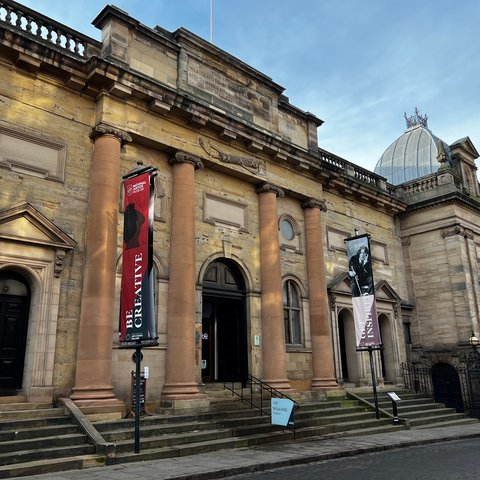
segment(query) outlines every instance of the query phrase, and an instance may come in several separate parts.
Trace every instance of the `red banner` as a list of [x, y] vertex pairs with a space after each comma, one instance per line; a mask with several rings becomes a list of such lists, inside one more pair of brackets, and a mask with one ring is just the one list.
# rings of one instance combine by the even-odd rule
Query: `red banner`
[[124, 221], [121, 302], [119, 328], [119, 342], [140, 342], [142, 346], [146, 346], [157, 343], [154, 315], [153, 270], [153, 194], [155, 170], [150, 167], [142, 168], [137, 174], [124, 177]]
[[382, 345], [377, 316], [372, 268], [370, 243], [368, 234], [346, 239], [347, 253], [349, 265], [349, 273], [352, 296], [353, 310], [355, 326], [357, 349], [365, 349], [369, 347], [377, 347]]

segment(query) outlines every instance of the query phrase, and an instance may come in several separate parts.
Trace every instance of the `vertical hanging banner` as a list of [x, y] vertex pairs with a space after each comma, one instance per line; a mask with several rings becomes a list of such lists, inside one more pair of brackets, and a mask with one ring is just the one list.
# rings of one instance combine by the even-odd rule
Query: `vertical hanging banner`
[[382, 345], [379, 328], [376, 307], [371, 257], [370, 238], [368, 234], [348, 238], [345, 240], [346, 244], [349, 268], [349, 273], [352, 296], [354, 318], [356, 338], [356, 345], [358, 350], [367, 349], [370, 347], [379, 347]]
[[121, 299], [119, 327], [119, 336], [120, 346], [124, 348], [131, 348], [158, 345], [154, 312], [153, 246], [153, 223], [154, 179], [156, 175], [156, 169], [152, 167], [141, 167], [133, 172], [123, 177], [124, 209], [123, 260], [122, 268]]

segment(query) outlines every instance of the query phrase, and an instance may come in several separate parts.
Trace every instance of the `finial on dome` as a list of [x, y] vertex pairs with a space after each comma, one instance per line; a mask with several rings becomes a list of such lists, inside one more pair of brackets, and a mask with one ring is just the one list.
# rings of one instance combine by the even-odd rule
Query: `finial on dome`
[[423, 116], [419, 113], [418, 108], [415, 108], [415, 111], [414, 115], [407, 117], [406, 113], [404, 113], [405, 121], [406, 119], [407, 128], [414, 127], [412, 126], [420, 125], [426, 128], [428, 128], [428, 116], [426, 115]]

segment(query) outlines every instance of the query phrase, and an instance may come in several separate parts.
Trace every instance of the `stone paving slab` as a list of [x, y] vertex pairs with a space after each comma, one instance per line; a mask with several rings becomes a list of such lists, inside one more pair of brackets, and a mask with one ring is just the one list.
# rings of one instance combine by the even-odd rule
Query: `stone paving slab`
[[218, 479], [237, 474], [308, 463], [342, 457], [383, 450], [469, 438], [480, 437], [480, 422], [474, 424], [436, 428], [410, 430], [351, 437], [334, 437], [302, 440], [279, 444], [265, 445], [253, 448], [242, 448], [217, 451], [209, 453], [144, 462], [131, 463], [57, 473], [17, 477], [26, 480], [195, 480]]

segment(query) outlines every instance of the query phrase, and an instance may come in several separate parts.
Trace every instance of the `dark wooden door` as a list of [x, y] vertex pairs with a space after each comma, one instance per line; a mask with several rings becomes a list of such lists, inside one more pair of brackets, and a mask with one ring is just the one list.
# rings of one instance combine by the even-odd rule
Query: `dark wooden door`
[[24, 366], [29, 302], [27, 296], [20, 296], [0, 294], [0, 390], [4, 391], [13, 390], [18, 390], [22, 388], [23, 372]]

